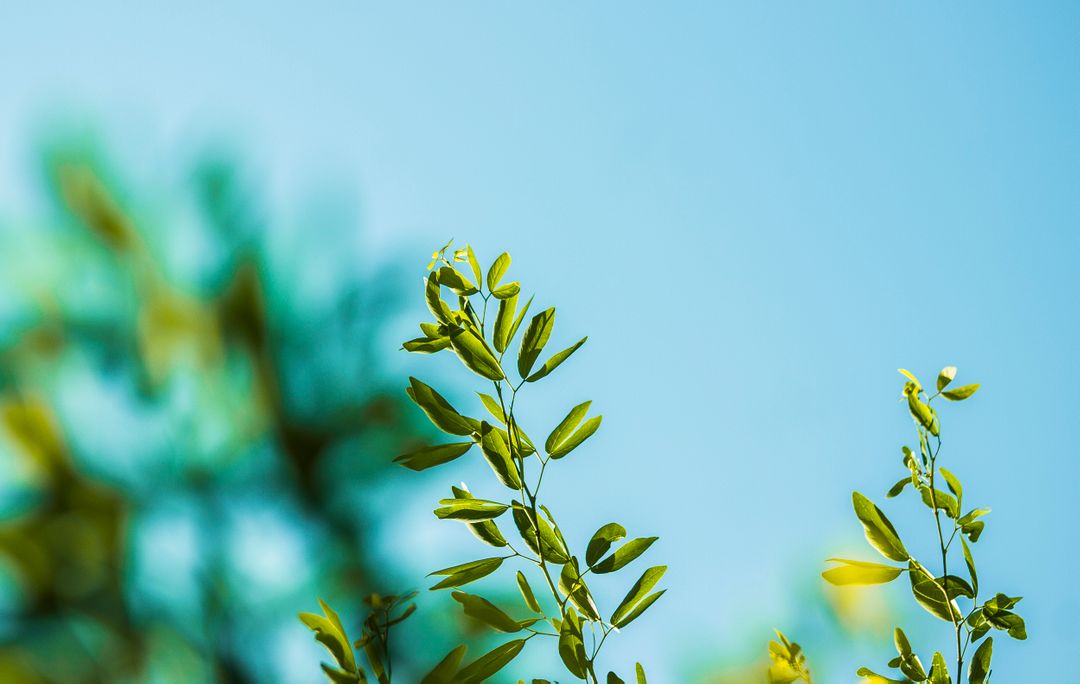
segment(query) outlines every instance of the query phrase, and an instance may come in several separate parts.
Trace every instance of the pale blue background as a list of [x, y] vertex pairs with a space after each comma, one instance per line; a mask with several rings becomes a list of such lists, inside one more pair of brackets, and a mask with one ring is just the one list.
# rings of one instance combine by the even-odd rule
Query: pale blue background
[[[551, 3], [510, 6], [506, 3], [303, 3], [290, 10], [254, 3], [188, 3], [182, 8], [146, 3], [5, 3], [0, 20], [0, 202], [16, 210], [26, 201], [30, 134], [43, 119], [89, 112], [125, 145], [132, 164], [152, 175], [184, 156], [185, 145], [210, 133], [242, 142], [283, 209], [305, 186], [329, 180], [357, 198], [366, 223], [361, 260], [414, 259], [419, 276], [426, 253], [452, 235], [473, 242], [489, 260], [503, 247], [515, 255], [514, 272], [543, 304], [559, 304], [558, 341], [589, 333], [590, 343], [533, 405], [542, 423], [584, 397], [605, 413], [605, 430], [549, 485], [575, 491], [555, 501], [579, 540], [617, 510], [631, 531], [662, 535], [650, 558], [669, 563], [669, 595], [612, 645], [613, 662], [641, 656], [661, 682], [677, 681], [718, 653], [761, 653], [770, 627], [797, 624], [802, 606], [793, 587], [812, 583], [826, 554], [861, 548], [848, 497], [853, 487], [880, 496], [901, 473], [897, 448], [911, 431], [898, 397], [900, 364], [928, 378], [948, 362], [985, 387], [970, 403], [946, 407], [947, 458], [976, 502], [994, 507], [978, 551], [984, 586], [1022, 594], [1031, 640], [997, 643], [995, 681], [1057, 681], [1062, 655], [1075, 652], [1077, 534], [1073, 520], [1078, 487], [1076, 264], [1080, 249], [1080, 5], [1068, 2], [864, 3]], [[406, 501], [409, 533], [470, 553], [470, 547], [440, 537], [425, 494]], [[394, 371], [452, 377], [446, 361], [393, 357]], [[852, 681], [856, 656], [841, 653], [820, 664], [823, 681]], [[913, 614], [921, 643], [947, 643], [947, 628]], [[930, 534], [927, 517], [895, 516], [910, 537]], [[403, 572], [421, 572], [446, 554], [434, 545], [430, 557], [403, 561]], [[431, 496], [462, 474], [447, 471], [431, 480]], [[821, 654], [831, 647], [809, 632], [795, 636]]]

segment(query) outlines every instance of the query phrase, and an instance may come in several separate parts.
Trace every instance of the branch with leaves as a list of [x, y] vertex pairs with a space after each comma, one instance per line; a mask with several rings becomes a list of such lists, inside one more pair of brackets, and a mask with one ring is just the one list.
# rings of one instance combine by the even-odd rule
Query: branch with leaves
[[[431, 590], [448, 589], [465, 614], [498, 632], [519, 635], [461, 668], [466, 646], [455, 647], [423, 680], [424, 684], [485, 681], [512, 661], [532, 639], [550, 640], [566, 668], [576, 678], [599, 684], [596, 661], [609, 636], [632, 623], [666, 591], [654, 591], [667, 566], [647, 568], [611, 613], [602, 612], [588, 586], [593, 578], [619, 571], [640, 557], [658, 538], [637, 537], [611, 549], [627, 536], [627, 529], [615, 522], [600, 527], [585, 546], [583, 555], [574, 554], [549, 507], [541, 502], [541, 488], [546, 470], [581, 446], [601, 426], [601, 416], [587, 417], [592, 402], [577, 403], [551, 431], [540, 450], [522, 428], [520, 400], [528, 386], [549, 376], [587, 341], [583, 338], [537, 365], [552, 334], [555, 318], [553, 306], [532, 316], [521, 337], [516, 359], [517, 380], [512, 380], [504, 367], [505, 358], [530, 308], [532, 297], [519, 309], [520, 282], [503, 282], [512, 260], [503, 252], [484, 273], [471, 247], [449, 253], [451, 242], [433, 254], [425, 284], [425, 301], [435, 320], [419, 324], [423, 336], [403, 343], [406, 351], [428, 354], [451, 350], [468, 370], [487, 383], [488, 392], [477, 392], [480, 405], [491, 417], [479, 420], [462, 414], [436, 390], [415, 377], [405, 391], [437, 428], [459, 441], [425, 447], [399, 456], [395, 461], [417, 472], [448, 463], [477, 448], [492, 470], [498, 493], [480, 499], [464, 486], [451, 488], [451, 497], [440, 500], [434, 514], [441, 519], [461, 522], [484, 544], [507, 552], [431, 572], [440, 579]], [[518, 618], [484, 598], [459, 588], [488, 576], [510, 562], [519, 565], [513, 579], [530, 617]], [[499, 523], [506, 514], [518, 536], [509, 538]], [[639, 684], [646, 682], [643, 667], [637, 662], [634, 675]], [[442, 298], [446, 289], [457, 299], [453, 308]], [[613, 672], [607, 672], [607, 684], [624, 682]], [[461, 272], [456, 266], [467, 262], [471, 273]], [[537, 581], [545, 591], [539, 594], [532, 587]], [[361, 673], [352, 681], [366, 681]]]
[[[947, 367], [938, 374], [935, 393], [929, 394], [914, 375], [903, 369], [899, 370], [907, 379], [902, 392], [918, 433], [918, 451], [902, 446], [903, 464], [909, 473], [895, 483], [885, 496], [898, 497], [909, 485], [933, 515], [933, 534], [939, 550], [940, 574], [928, 562], [915, 559], [902, 542], [897, 531], [881, 509], [858, 491], [853, 494], [854, 510], [863, 526], [867, 540], [885, 559], [904, 564], [900, 566], [836, 558], [828, 560], [839, 565], [823, 572], [824, 579], [835, 585], [868, 585], [888, 583], [907, 573], [915, 601], [933, 616], [951, 625], [951, 647], [934, 652], [929, 672], [914, 652], [903, 630], [897, 627], [893, 636], [898, 654], [888, 665], [898, 670], [906, 679], [891, 679], [864, 667], [857, 674], [878, 683], [907, 682], [952, 683], [945, 652], [952, 652], [956, 676], [960, 678], [970, 648], [995, 628], [1018, 640], [1026, 639], [1025, 621], [1012, 610], [1021, 598], [998, 593], [979, 604], [980, 585], [970, 544], [976, 544], [986, 525], [982, 519], [991, 509], [979, 506], [962, 513], [965, 493], [958, 477], [938, 463], [942, 452], [941, 423], [933, 402], [940, 397], [953, 402], [968, 399], [979, 389], [978, 383], [947, 390], [955, 376], [956, 367]], [[989, 681], [993, 639], [987, 638], [971, 653], [967, 677], [968, 684], [983, 684]], [[957, 540], [969, 579], [950, 573], [950, 565], [956, 569]], [[970, 606], [966, 611], [960, 607], [961, 601]], [[948, 492], [938, 488], [943, 480]]]

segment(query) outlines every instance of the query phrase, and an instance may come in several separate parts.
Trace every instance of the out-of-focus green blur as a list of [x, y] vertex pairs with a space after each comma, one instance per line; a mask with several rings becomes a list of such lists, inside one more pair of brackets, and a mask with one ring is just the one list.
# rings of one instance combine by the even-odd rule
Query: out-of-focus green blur
[[[290, 259], [272, 258], [267, 247], [268, 223], [258, 192], [226, 155], [210, 151], [184, 170], [172, 187], [151, 188], [125, 181], [93, 139], [60, 137], [41, 152], [44, 204], [34, 216], [0, 216], [0, 682], [298, 681], [300, 668], [316, 674], [318, 661], [297, 655], [310, 640], [294, 615], [321, 594], [357, 611], [366, 592], [394, 589], [365, 551], [372, 524], [361, 503], [364, 489], [386, 474], [390, 459], [426, 430], [383, 383], [369, 342], [388, 312], [387, 297], [362, 276], [314, 288], [320, 297], [294, 297], [298, 259], [319, 259], [318, 249]], [[327, 254], [342, 247], [327, 240], [321, 248]]]

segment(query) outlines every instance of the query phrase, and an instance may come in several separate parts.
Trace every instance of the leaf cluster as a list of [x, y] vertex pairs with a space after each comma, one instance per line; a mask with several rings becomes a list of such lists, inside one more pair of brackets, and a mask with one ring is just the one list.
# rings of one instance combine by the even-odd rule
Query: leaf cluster
[[[434, 516], [464, 525], [478, 540], [502, 553], [433, 571], [433, 590], [448, 590], [465, 615], [495, 632], [515, 637], [463, 667], [464, 644], [454, 649], [423, 679], [424, 684], [483, 681], [508, 665], [534, 637], [549, 641], [571, 676], [599, 684], [595, 663], [606, 638], [634, 622], [666, 592], [656, 587], [666, 571], [666, 565], [646, 568], [612, 610], [601, 609], [589, 585], [598, 577], [619, 572], [642, 556], [658, 539], [653, 536], [629, 538], [626, 528], [615, 522], [602, 525], [579, 551], [570, 543], [549, 507], [540, 502], [541, 485], [548, 466], [575, 453], [601, 427], [602, 415], [590, 415], [590, 400], [572, 406], [541, 443], [530, 438], [521, 424], [519, 401], [525, 387], [549, 377], [586, 343], [585, 337], [554, 353], [547, 354], [557, 316], [553, 306], [527, 318], [533, 299], [520, 303], [521, 284], [505, 281], [512, 259], [501, 253], [484, 272], [471, 246], [450, 252], [452, 242], [433, 253], [424, 285], [424, 300], [433, 320], [419, 324], [421, 335], [402, 344], [405, 351], [423, 354], [452, 353], [483, 386], [476, 394], [484, 414], [478, 417], [460, 411], [441, 392], [412, 376], [405, 392], [430, 421], [453, 441], [418, 448], [398, 456], [394, 461], [414, 471], [427, 470], [479, 452], [494, 476], [480, 497], [463, 485], [450, 487], [450, 495], [438, 501]], [[518, 565], [511, 580], [523, 599], [518, 609], [503, 608], [481, 596], [460, 589], [512, 563]], [[641, 663], [635, 664], [635, 678], [641, 684], [646, 680]], [[607, 683], [623, 682], [614, 672], [607, 673]], [[341, 670], [349, 674], [348, 662], [337, 661]]]
[[[911, 372], [899, 370], [907, 378], [901, 393], [918, 433], [917, 451], [905, 446], [900, 450], [906, 474], [887, 491], [886, 498], [898, 497], [910, 486], [916, 497], [932, 514], [940, 555], [940, 573], [933, 571], [930, 564], [912, 556], [897, 531], [883, 511], [861, 492], [852, 493], [853, 508], [870, 545], [884, 558], [900, 565], [836, 558], [828, 559], [836, 565], [822, 573], [825, 580], [834, 585], [868, 585], [888, 583], [907, 573], [913, 599], [932, 616], [953, 626], [956, 676], [961, 675], [969, 646], [979, 642], [992, 629], [1003, 631], [1015, 639], [1027, 639], [1024, 620], [1012, 610], [1020, 598], [997, 594], [979, 604], [980, 585], [971, 546], [977, 542], [986, 527], [982, 517], [991, 511], [988, 507], [972, 507], [965, 512], [964, 490], [959, 478], [951, 471], [937, 464], [941, 451], [941, 421], [932, 403], [938, 396], [953, 402], [967, 400], [979, 389], [978, 383], [947, 390], [955, 376], [956, 367], [946, 367], [938, 374], [935, 391], [931, 396]], [[896, 627], [894, 639], [898, 654], [888, 665], [907, 679], [892, 679], [863, 667], [858, 674], [875, 682], [927, 682], [938, 684], [952, 681], [943, 651], [934, 652], [929, 669], [925, 667], [901, 629]], [[993, 640], [987, 637], [970, 656], [967, 681], [971, 684], [982, 684], [989, 679]], [[967, 577], [949, 573], [949, 564], [958, 540]]]

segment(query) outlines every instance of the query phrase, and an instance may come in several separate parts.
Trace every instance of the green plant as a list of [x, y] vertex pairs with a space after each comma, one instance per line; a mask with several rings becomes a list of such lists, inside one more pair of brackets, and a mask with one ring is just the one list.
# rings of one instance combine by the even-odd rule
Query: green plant
[[[999, 593], [979, 604], [980, 586], [970, 545], [978, 541], [986, 523], [979, 518], [990, 512], [990, 508], [976, 507], [963, 514], [964, 492], [959, 479], [949, 470], [938, 465], [942, 447], [941, 424], [932, 402], [939, 397], [952, 401], [964, 401], [979, 389], [978, 383], [947, 390], [955, 376], [956, 367], [946, 367], [938, 375], [935, 394], [929, 395], [914, 375], [904, 369], [899, 370], [907, 379], [903, 389], [903, 395], [918, 432], [918, 452], [902, 446], [903, 462], [909, 473], [894, 484], [886, 496], [890, 499], [901, 494], [909, 484], [933, 514], [936, 539], [940, 554], [941, 574], [935, 574], [927, 564], [918, 560], [907, 550], [894, 526], [875, 504], [858, 492], [853, 493], [853, 504], [868, 541], [882, 556], [907, 567], [844, 559], [828, 559], [840, 565], [822, 572], [824, 579], [835, 585], [867, 585], [888, 583], [907, 572], [914, 598], [930, 614], [950, 624], [953, 634], [956, 676], [960, 678], [969, 647], [978, 642], [992, 629], [1002, 630], [1015, 639], [1026, 639], [1025, 621], [1011, 609], [1021, 600]], [[898, 626], [893, 637], [899, 655], [888, 663], [890, 667], [898, 669], [907, 679], [890, 679], [864, 667], [857, 674], [876, 682], [912, 681], [944, 684], [952, 681], [943, 651], [935, 652], [928, 672], [914, 651], [903, 631]], [[989, 680], [993, 638], [986, 638], [971, 655], [968, 673], [968, 684], [982, 684]], [[957, 555], [954, 544], [958, 539], [969, 580], [950, 573], [950, 557]], [[965, 612], [960, 608], [959, 601], [970, 603], [970, 609]], [[938, 488], [943, 479], [948, 492]], [[953, 557], [952, 568], [958, 567]]]
[[[639, 618], [666, 590], [652, 591], [666, 570], [666, 565], [647, 568], [606, 620], [586, 584], [586, 578], [619, 571], [644, 553], [658, 537], [633, 538], [612, 551], [612, 545], [628, 536], [624, 527], [614, 522], [602, 526], [587, 543], [583, 557], [574, 554], [549, 508], [540, 502], [541, 487], [547, 466], [569, 455], [599, 429], [601, 416], [586, 418], [591, 404], [588, 400], [573, 407], [538, 449], [521, 426], [519, 400], [526, 385], [545, 379], [585, 343], [585, 337], [536, 366], [552, 334], [556, 309], [550, 308], [532, 316], [522, 336], [515, 364], [520, 380], [512, 381], [502, 364], [533, 300], [518, 308], [520, 282], [502, 283], [512, 259], [501, 253], [484, 275], [471, 246], [448, 255], [451, 243], [433, 253], [425, 286], [425, 301], [436, 321], [419, 324], [424, 336], [403, 343], [406, 351], [429, 354], [451, 349], [467, 369], [490, 384], [492, 394], [477, 392], [482, 407], [491, 415], [489, 420], [464, 416], [436, 390], [414, 377], [405, 391], [437, 428], [460, 441], [419, 448], [394, 460], [417, 472], [458, 459], [478, 446], [505, 495], [479, 499], [463, 486], [451, 488], [452, 497], [440, 500], [434, 514], [439, 518], [463, 523], [484, 544], [510, 552], [444, 568], [430, 574], [441, 578], [431, 590], [452, 589], [452, 597], [468, 616], [499, 632], [521, 635], [460, 668], [466, 646], [455, 647], [424, 679], [425, 684], [484, 681], [512, 661], [533, 638], [551, 638], [564, 665], [576, 678], [597, 683], [596, 660], [608, 636]], [[517, 569], [513, 580], [531, 617], [517, 619], [482, 597], [459, 589], [493, 573], [510, 561], [518, 561], [540, 581], [551, 601], [541, 600], [525, 572]], [[330, 650], [351, 679], [332, 673], [334, 681], [365, 681], [361, 669], [341, 651], [349, 645], [343, 631]], [[496, 521], [506, 513], [524, 546], [516, 547]], [[452, 309], [442, 297], [444, 288], [456, 295], [457, 307]], [[639, 662], [634, 668], [637, 682], [644, 684], [645, 672]], [[468, 262], [472, 279], [454, 264]], [[624, 681], [609, 671], [606, 681], [610, 684]], [[489, 309], [498, 306], [493, 322], [489, 320]], [[338, 623], [329, 610], [325, 622]]]
[[797, 681], [803, 681], [807, 684], [812, 684], [811, 673], [807, 666], [804, 652], [799, 644], [791, 641], [779, 630], [774, 630], [779, 640], [769, 642], [769, 657], [772, 662], [768, 671], [768, 680], [770, 684], [791, 684]]
[[416, 607], [412, 600], [415, 596], [415, 591], [402, 596], [371, 594], [364, 600], [370, 610], [363, 624], [361, 638], [351, 645], [346, 630], [337, 613], [320, 599], [319, 604], [324, 614], [299, 613], [300, 620], [315, 633], [316, 639], [326, 647], [335, 658], [336, 667], [323, 663], [321, 667], [331, 682], [338, 684], [353, 684], [367, 681], [363, 663], [353, 650], [354, 646], [362, 652], [368, 667], [378, 683], [389, 682], [392, 677], [393, 665], [390, 648], [390, 629], [415, 613]]

